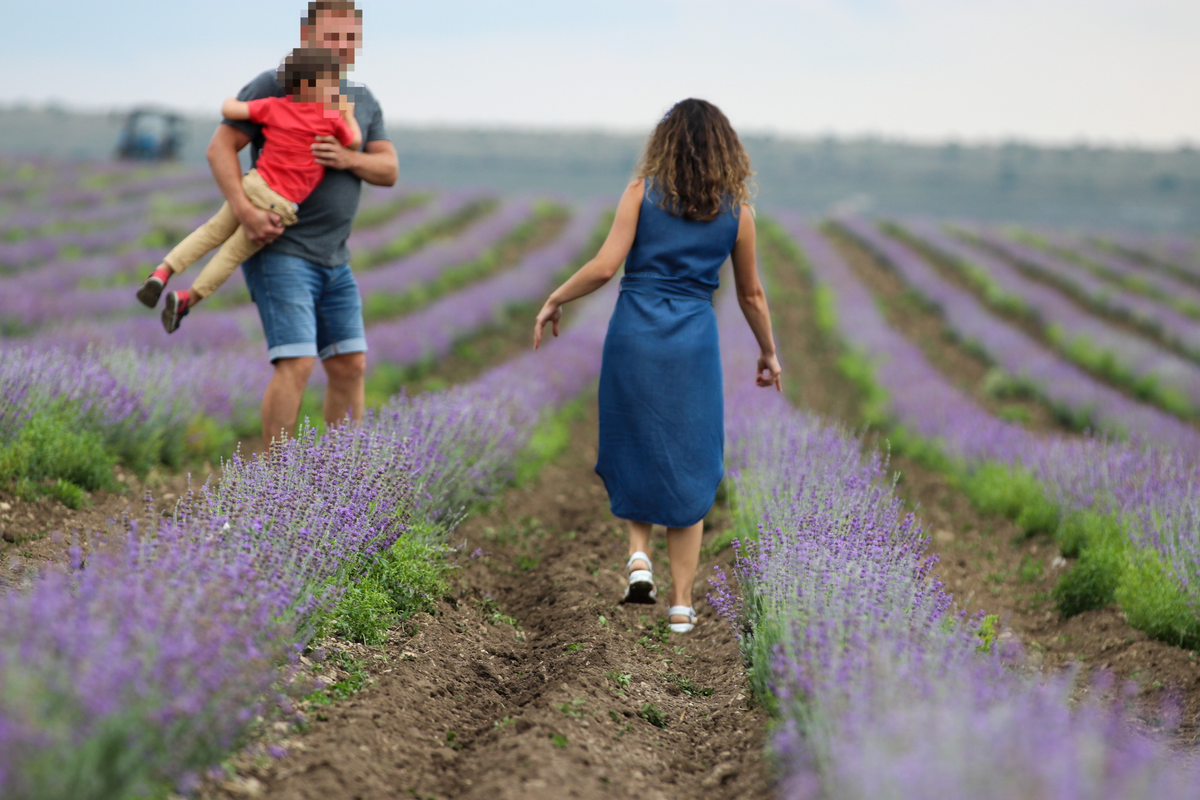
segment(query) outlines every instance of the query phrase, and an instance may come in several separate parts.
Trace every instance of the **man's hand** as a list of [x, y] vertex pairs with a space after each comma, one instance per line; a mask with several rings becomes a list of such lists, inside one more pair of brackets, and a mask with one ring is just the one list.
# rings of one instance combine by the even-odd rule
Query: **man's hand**
[[274, 241], [285, 231], [281, 218], [277, 215], [259, 208], [248, 202], [243, 207], [235, 211], [239, 221], [248, 238], [254, 243], [260, 246], [264, 246]]
[[354, 167], [358, 152], [345, 147], [334, 137], [328, 136], [317, 136], [315, 142], [311, 147], [316, 163], [327, 168], [332, 168], [342, 170], [348, 170]]
[[263, 246], [277, 239], [283, 232], [282, 220], [275, 214], [259, 209], [250, 202], [243, 189], [241, 168], [237, 154], [250, 142], [250, 137], [244, 132], [227, 124], [219, 124], [214, 134], [206, 153], [215, 179], [222, 193], [230, 205], [249, 239], [258, 245]]

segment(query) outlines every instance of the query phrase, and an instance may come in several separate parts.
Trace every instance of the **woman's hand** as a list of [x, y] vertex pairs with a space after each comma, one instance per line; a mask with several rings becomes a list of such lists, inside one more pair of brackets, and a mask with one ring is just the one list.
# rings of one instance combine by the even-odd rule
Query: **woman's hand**
[[781, 381], [782, 368], [776, 354], [767, 355], [763, 354], [758, 358], [756, 382], [759, 387], [766, 387], [774, 385], [778, 391], [782, 392]]
[[537, 316], [534, 334], [534, 350], [538, 349], [547, 323], [552, 323], [552, 332], [555, 337], [559, 337], [559, 325], [562, 314], [561, 305], [552, 300], [548, 299]]

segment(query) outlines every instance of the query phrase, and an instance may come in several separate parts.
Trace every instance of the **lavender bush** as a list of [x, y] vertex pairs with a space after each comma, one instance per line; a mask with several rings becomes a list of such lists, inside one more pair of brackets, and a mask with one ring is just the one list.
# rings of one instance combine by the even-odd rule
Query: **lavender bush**
[[[315, 617], [335, 603], [343, 587], [374, 555], [391, 546], [408, 526], [407, 445], [365, 430], [347, 430], [293, 441], [274, 461], [234, 459], [220, 485], [183, 504], [175, 522], [145, 526], [129, 523], [123, 540], [99, 547], [85, 558], [77, 551], [70, 569], [50, 569], [27, 589], [4, 596], [0, 613], [0, 776], [6, 797], [67, 798], [130, 796], [166, 779], [184, 787], [248, 733], [255, 717], [267, 711], [268, 691], [282, 680], [277, 667], [290, 664], [313, 631]], [[271, 705], [287, 707], [282, 696]]]
[[779, 396], [756, 388], [750, 380], [757, 348], [728, 296], [721, 314], [727, 381], [727, 433], [737, 521], [742, 531], [757, 529], [756, 537], [740, 546], [734, 574], [743, 594], [737, 599], [719, 576], [712, 600], [737, 630], [760, 691], [782, 720], [772, 740], [783, 775], [779, 793], [788, 800], [816, 798], [1138, 798], [1190, 796], [1198, 771], [1177, 761], [1166, 747], [1136, 734], [1123, 720], [1120, 711], [1091, 701], [1071, 710], [1068, 679], [1046, 680], [1021, 668], [1019, 646], [996, 640], [994, 622], [955, 615], [951, 599], [933, 577], [920, 525], [904, 511], [884, 478], [886, 465], [851, 436], [787, 407]]
[[372, 348], [368, 355], [371, 364], [388, 362], [393, 365], [407, 365], [446, 354], [457, 340], [469, 332], [493, 320], [502, 309], [513, 304], [532, 301], [548, 290], [553, 277], [572, 263], [589, 240], [600, 216], [602, 206], [594, 205], [580, 210], [556, 240], [526, 255], [518, 265], [437, 301], [418, 312], [392, 322], [380, 323], [372, 328]]
[[184, 792], [195, 786], [198, 776], [246, 738], [258, 718], [290, 713], [289, 692], [306, 690], [290, 678], [295, 658], [321, 622], [335, 614], [345, 587], [380, 578], [373, 570], [398, 543], [419, 535], [435, 541], [475, 502], [488, 498], [509, 478], [544, 413], [579, 393], [598, 375], [604, 333], [614, 297], [610, 289], [581, 306], [569, 328], [543, 352], [527, 354], [494, 369], [466, 387], [395, 400], [356, 429], [338, 429], [318, 438], [312, 431], [290, 442], [271, 459], [232, 459], [220, 481], [182, 502], [174, 521], [155, 526], [129, 524], [109, 543], [64, 569], [51, 570], [0, 600], [0, 795], [17, 798], [95, 798], [149, 793], [165, 780]]
[[[1136, 402], [1092, 377], [988, 310], [970, 293], [945, 280], [918, 252], [882, 232], [870, 222], [855, 218], [841, 218], [838, 225], [890, 266], [917, 294], [937, 308], [954, 334], [979, 351], [1008, 374], [1033, 389], [1059, 408], [1061, 417], [1075, 420], [1084, 419], [1086, 427], [1095, 427], [1118, 436], [1132, 434], [1139, 439], [1170, 448], [1183, 448], [1200, 455], [1200, 434], [1184, 422], [1149, 405]], [[911, 227], [919, 237], [927, 234], [929, 226], [914, 222]]]
[[1157, 300], [1114, 286], [1076, 262], [1056, 255], [1014, 236], [1005, 236], [998, 231], [980, 226], [973, 226], [968, 230], [983, 244], [1019, 264], [1027, 270], [1054, 283], [1095, 309], [1123, 318], [1185, 353], [1194, 360], [1200, 358], [1200, 322]]
[[1200, 278], [1200, 244], [1194, 238], [1123, 233], [1119, 234], [1103, 235], [1092, 237], [1104, 247], [1128, 255], [1152, 266], [1173, 272], [1187, 279], [1195, 280]]
[[1041, 436], [992, 416], [956, 388], [926, 360], [918, 347], [889, 327], [866, 290], [824, 238], [796, 216], [782, 216], [781, 223], [802, 248], [823, 306], [820, 315], [852, 351], [843, 362], [869, 393], [868, 418], [890, 428], [893, 445], [954, 476], [962, 488], [986, 510], [1010, 515], [1028, 530], [1054, 533], [1068, 556], [1082, 555], [1080, 568], [1072, 568], [1059, 586], [1058, 603], [1068, 614], [1119, 600], [1132, 624], [1167, 642], [1200, 647], [1200, 505], [1195, 500], [1200, 479], [1196, 452], [1186, 446], [1171, 449], [1092, 438]]
[[1035, 242], [1083, 265], [1102, 277], [1133, 291], [1153, 297], [1194, 318], [1200, 317], [1200, 287], [1194, 282], [1179, 278], [1164, 270], [1155, 268], [1126, 254], [1100, 245], [1081, 234], [1039, 229], [1034, 235]]
[[1194, 407], [1193, 398], [1200, 397], [1200, 367], [1144, 338], [1124, 332], [1084, 311], [1058, 290], [1022, 275], [1013, 265], [980, 247], [968, 244], [943, 232], [936, 225], [907, 226], [918, 235], [922, 243], [961, 269], [980, 289], [991, 304], [1030, 315], [1044, 326], [1047, 336], [1064, 355], [1082, 365], [1096, 370], [1170, 410], [1190, 415]]

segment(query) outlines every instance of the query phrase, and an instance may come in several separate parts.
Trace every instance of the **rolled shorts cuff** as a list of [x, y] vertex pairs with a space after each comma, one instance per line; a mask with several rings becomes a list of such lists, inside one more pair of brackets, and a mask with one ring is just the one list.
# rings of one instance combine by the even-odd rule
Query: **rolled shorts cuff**
[[317, 357], [317, 351], [316, 344], [312, 342], [301, 342], [297, 343], [284, 344], [269, 348], [268, 353], [269, 360], [273, 362], [279, 359], [288, 358]]
[[356, 337], [333, 343], [322, 349], [318, 355], [321, 360], [325, 360], [334, 356], [354, 353], [367, 352], [367, 340], [363, 337]]

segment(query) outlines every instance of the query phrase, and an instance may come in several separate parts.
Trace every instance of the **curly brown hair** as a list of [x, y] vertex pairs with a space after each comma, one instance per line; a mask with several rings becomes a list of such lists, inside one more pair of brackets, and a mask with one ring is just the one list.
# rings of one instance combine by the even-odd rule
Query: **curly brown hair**
[[750, 160], [729, 120], [718, 107], [704, 100], [689, 98], [678, 103], [668, 112], [650, 136], [635, 176], [652, 181], [662, 196], [658, 205], [671, 213], [689, 220], [711, 221], [724, 211], [740, 206], [750, 207], [753, 186]]

